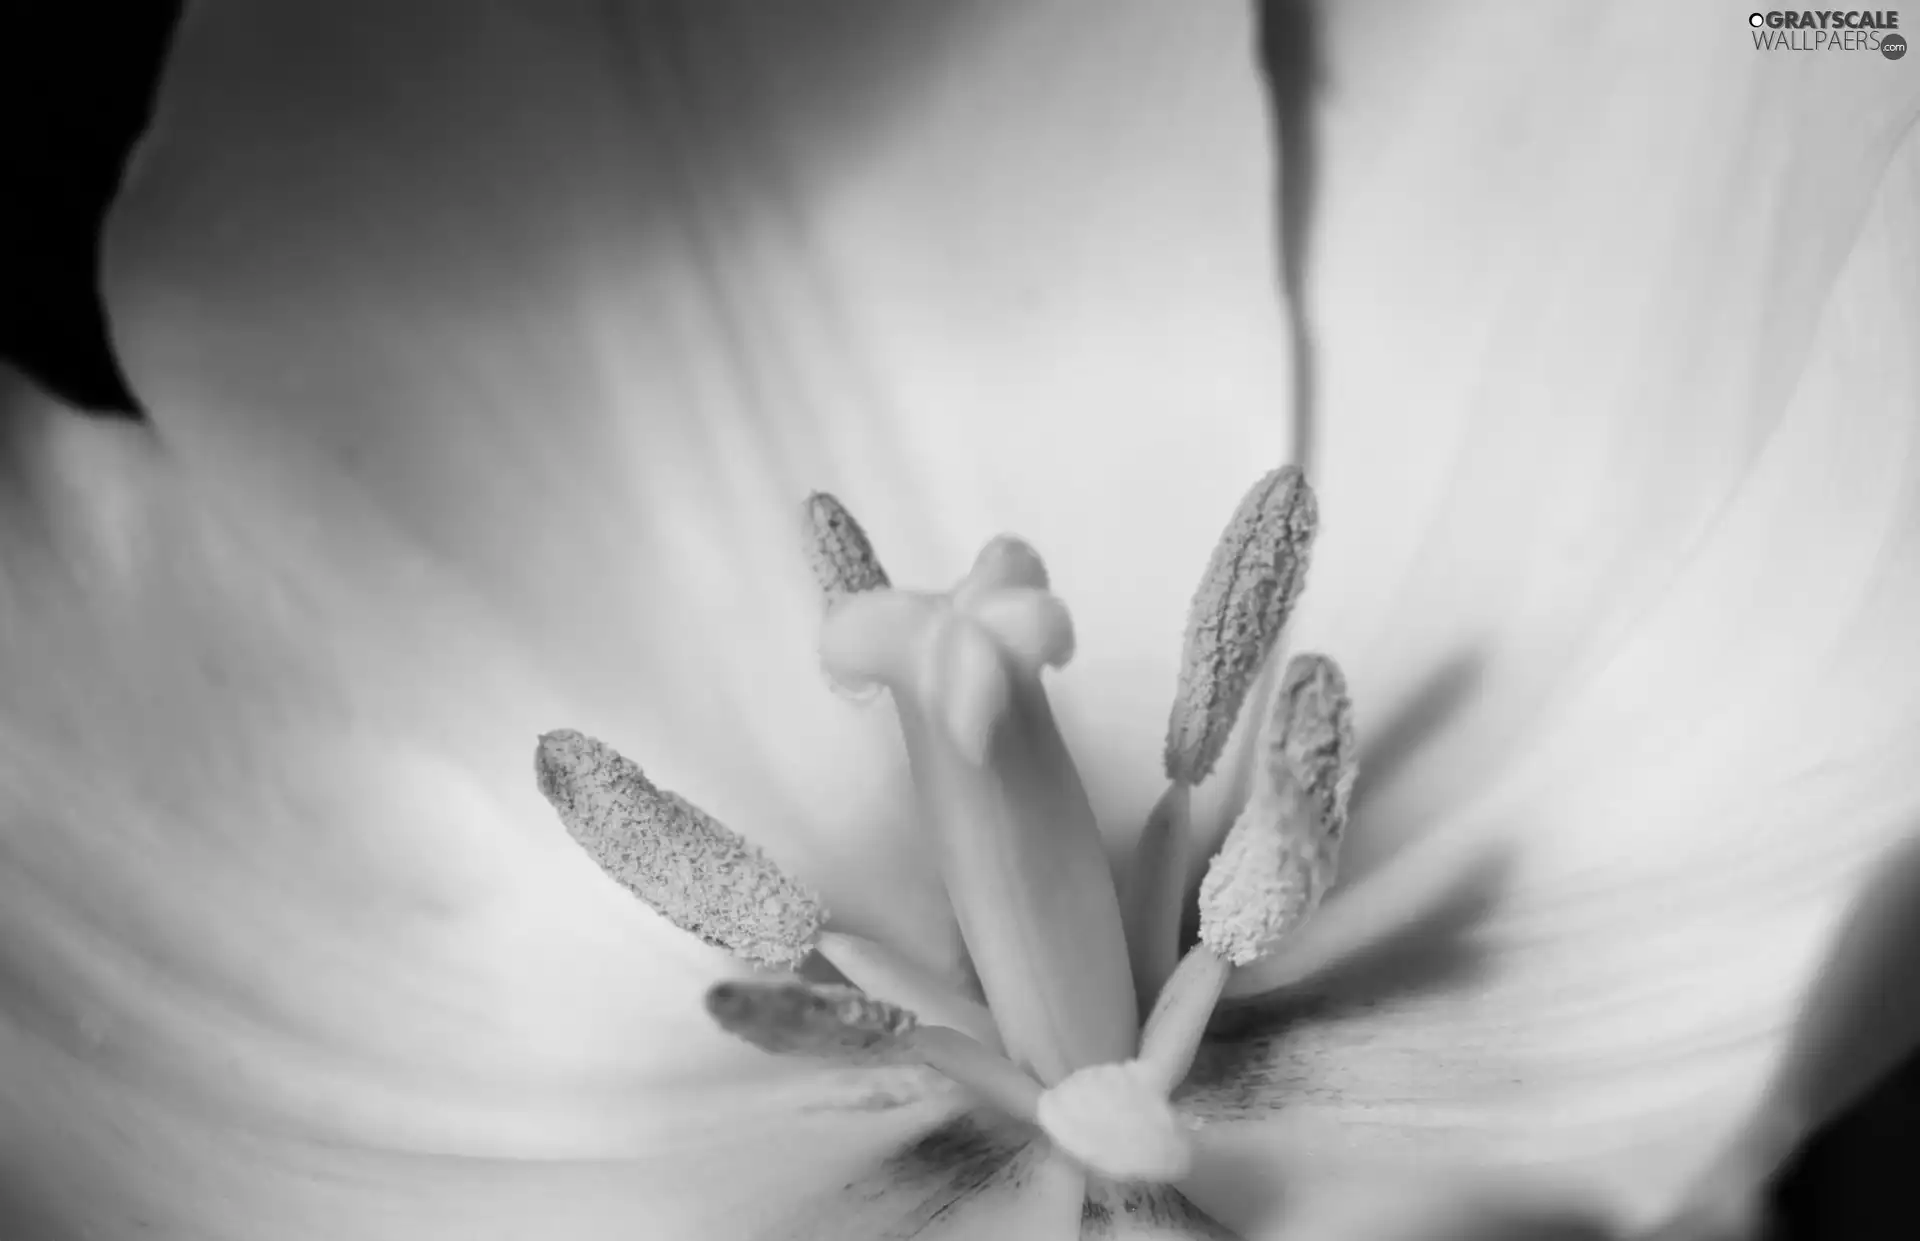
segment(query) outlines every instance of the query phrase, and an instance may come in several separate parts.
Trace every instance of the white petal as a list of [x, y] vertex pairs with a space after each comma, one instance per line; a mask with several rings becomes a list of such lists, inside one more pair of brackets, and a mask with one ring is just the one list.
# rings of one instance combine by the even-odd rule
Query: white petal
[[[1323, 529], [1293, 635], [1302, 646], [1331, 651], [1347, 670], [1364, 731], [1410, 711], [1434, 716], [1414, 741], [1362, 751], [1363, 816], [1344, 860], [1355, 875], [1403, 837], [1482, 789], [1535, 740], [1675, 590], [1719, 589], [1697, 567], [1766, 455], [1777, 456], [1823, 306], [1893, 149], [1920, 109], [1920, 79], [1875, 54], [1780, 55], [1754, 52], [1744, 12], [1628, 0], [1576, 6], [1352, 4], [1327, 11], [1324, 154], [1311, 300], [1322, 356], [1321, 444], [1315, 467]], [[1808, 648], [1822, 636], [1798, 589], [1742, 614], [1739, 625]], [[1897, 436], [1899, 429], [1835, 407], [1825, 418], [1830, 434]], [[1811, 536], [1829, 516], [1823, 509], [1800, 518]]]
[[1103, 621], [1085, 640], [1074, 682], [1092, 696], [1077, 718], [1136, 722], [1087, 732], [1091, 761], [1141, 773], [1108, 797], [1145, 810], [1188, 584], [1239, 487], [1282, 454], [1284, 354], [1271, 287], [1265, 120], [1244, 9], [1087, 0], [1034, 7], [834, 2], [802, 19], [762, 5], [698, 2], [680, 5], [413, 6], [402, 20], [380, 7], [305, 15], [248, 4], [208, 5], [182, 26], [157, 113], [108, 238], [109, 295], [123, 360], [165, 432], [211, 480], [253, 500], [409, 544], [454, 575], [598, 704], [629, 713], [636, 757], [743, 833], [801, 838], [826, 870], [895, 871], [889, 884], [821, 884], [845, 913], [912, 923], [899, 909], [867, 909], [877, 888], [901, 891], [899, 905], [939, 909], [901, 839], [899, 783], [884, 729], [821, 691], [810, 647], [817, 613], [795, 545], [798, 501], [814, 487], [835, 490], [866, 525], [896, 580], [943, 582], [989, 534], [1014, 528], [1058, 558], [1063, 595]]
[[1196, 1172], [1182, 1185], [1188, 1194], [1206, 1201], [1248, 1241], [1601, 1241], [1619, 1235], [1591, 1205], [1553, 1185], [1511, 1175], [1469, 1177], [1419, 1164], [1358, 1166], [1322, 1146], [1280, 1150], [1253, 1139], [1249, 1127], [1205, 1133]]
[[952, 1093], [861, 1074], [807, 1072], [773, 1062], [708, 1028], [699, 999], [721, 964], [627, 900], [568, 845], [531, 790], [530, 727], [505, 764], [488, 725], [445, 712], [450, 695], [485, 720], [556, 708], [477, 634], [442, 626], [436, 647], [395, 617], [376, 635], [324, 578], [261, 558], [245, 533], [200, 499], [146, 429], [56, 411], [3, 375], [6, 476], [19, 484], [0, 503], [0, 661], [7, 687], [0, 727], [0, 995], [0, 1060], [9, 1066], [0, 1119], [16, 1157], [7, 1193], [56, 1235], [159, 1234], [221, 1240], [470, 1237], [482, 1226], [568, 1238], [629, 1237], [659, 1221], [669, 1235], [741, 1236], [828, 1181], [850, 1177], [951, 1110]]

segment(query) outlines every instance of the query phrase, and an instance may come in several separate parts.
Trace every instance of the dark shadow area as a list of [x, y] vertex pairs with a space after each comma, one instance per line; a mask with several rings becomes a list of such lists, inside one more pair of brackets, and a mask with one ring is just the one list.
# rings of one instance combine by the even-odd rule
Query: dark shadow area
[[1831, 1238], [1837, 1241], [1907, 1241], [1920, 1234], [1920, 1210], [1914, 1180], [1914, 1161], [1920, 1150], [1920, 1051], [1915, 1052], [1867, 1098], [1822, 1130], [1783, 1171], [1776, 1184], [1773, 1198], [1787, 1238]]
[[1376, 790], [1389, 786], [1428, 742], [1438, 736], [1478, 687], [1485, 670], [1485, 658], [1477, 651], [1467, 650], [1450, 657], [1435, 668], [1400, 708], [1377, 728], [1369, 729], [1361, 742], [1351, 813], [1355, 833], [1364, 831], [1365, 814]]
[[1278, 994], [1223, 1004], [1209, 1031], [1226, 1041], [1274, 1034], [1295, 1019], [1336, 1019], [1342, 1010], [1375, 1006], [1471, 983], [1482, 971], [1486, 960], [1472, 933], [1501, 899], [1511, 872], [1510, 854], [1489, 851], [1455, 874], [1447, 874], [1408, 905], [1383, 931]]
[[81, 1241], [82, 1235], [78, 1228], [51, 1215], [40, 1206], [41, 1195], [26, 1186], [24, 1174], [0, 1174], [0, 1235], [12, 1241]]
[[0, 358], [7, 361], [70, 404], [102, 413], [132, 414], [136, 403], [108, 345], [106, 317], [99, 291], [99, 234], [106, 210], [120, 179], [130, 147], [147, 122], [164, 49], [178, 14], [179, 3], [108, 4], [97, 3], [12, 5], [0, 24], [5, 70], [0, 76], [0, 155], [6, 162], [0, 217]]
[[1447, 899], [1313, 981], [1264, 999], [1221, 1008], [1177, 1098], [1184, 1110], [1207, 1122], [1251, 1119], [1284, 1105], [1288, 1098], [1310, 1098], [1328, 1089], [1307, 1066], [1296, 1064], [1288, 1051], [1289, 1031], [1298, 1026], [1331, 1024], [1335, 1038], [1343, 1016], [1388, 1008], [1417, 997], [1469, 984], [1489, 961], [1473, 939], [1473, 931], [1498, 899], [1507, 866], [1497, 861]]
[[1386, 863], [1395, 850], [1407, 846], [1411, 833], [1423, 824], [1385, 821], [1376, 802], [1378, 792], [1391, 786], [1428, 744], [1445, 731], [1476, 692], [1486, 669], [1485, 657], [1475, 649], [1461, 651], [1438, 664], [1402, 703], [1375, 728], [1362, 719], [1358, 769], [1351, 801], [1350, 821], [1343, 850], [1343, 872], [1355, 879]]

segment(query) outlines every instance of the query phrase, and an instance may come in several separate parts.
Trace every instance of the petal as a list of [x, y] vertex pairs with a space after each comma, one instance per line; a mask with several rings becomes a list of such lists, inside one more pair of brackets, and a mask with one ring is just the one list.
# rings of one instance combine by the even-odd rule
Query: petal
[[0, 1125], [10, 1137], [9, 1208], [34, 1212], [49, 1236], [163, 1234], [221, 1241], [334, 1237], [471, 1237], [484, 1227], [566, 1238], [627, 1237], [658, 1222], [670, 1236], [744, 1236], [827, 1181], [846, 1178], [950, 1112], [951, 1093], [868, 1074], [805, 1072], [767, 1060], [706, 1028], [698, 999], [720, 964], [623, 898], [565, 843], [531, 791], [526, 730], [508, 768], [460, 706], [486, 720], [557, 709], [505, 656], [427, 607], [374, 631], [323, 574], [262, 556], [247, 531], [205, 499], [145, 428], [61, 412], [1, 375], [0, 654], [8, 694], [0, 722], [0, 914]]
[[1840, 927], [1848, 900], [1913, 825], [1920, 801], [1911, 755], [1920, 729], [1920, 667], [1911, 644], [1920, 610], [1920, 377], [1913, 360], [1920, 335], [1920, 134], [1900, 146], [1806, 347], [1804, 373], [1754, 462], [1688, 558], [1687, 572], [1644, 611], [1609, 660], [1564, 697], [1553, 728], [1456, 817], [1461, 830], [1483, 830], [1512, 845], [1506, 885], [1485, 915], [1445, 933], [1428, 927], [1420, 963], [1326, 979], [1319, 1009], [1301, 1009], [1279, 1033], [1222, 1053], [1190, 1105], [1251, 1129], [1249, 1140], [1371, 1157], [1548, 1168], [1608, 1197], [1637, 1221], [1664, 1211], [1756, 1101], [1789, 1022]]
[[1207, 1201], [1249, 1241], [1601, 1241], [1619, 1235], [1585, 1204], [1553, 1187], [1511, 1176], [1468, 1178], [1416, 1166], [1357, 1168], [1316, 1149], [1289, 1150], [1281, 1163], [1271, 1145], [1249, 1140], [1250, 1128], [1244, 1126], [1231, 1133], [1211, 1132], [1202, 1138], [1196, 1170], [1184, 1186], [1188, 1194]]
[[[795, 546], [795, 505], [814, 487], [835, 490], [865, 523], [897, 581], [934, 585], [963, 569], [978, 541], [1012, 527], [1056, 559], [1063, 595], [1094, 614], [1073, 681], [1089, 689], [1076, 718], [1133, 721], [1089, 735], [1089, 761], [1139, 771], [1104, 797], [1145, 812], [1188, 586], [1236, 493], [1283, 449], [1284, 352], [1271, 290], [1265, 123], [1245, 10], [1089, 0], [1035, 7], [831, 1], [808, 15], [704, 1], [682, 5], [415, 6], [398, 21], [384, 6], [332, 6], [324, 16], [246, 4], [211, 4], [182, 26], [157, 115], [108, 239], [108, 284], [120, 353], [160, 425], [211, 484], [407, 542], [481, 598], [585, 696], [630, 716], [640, 758], [742, 832], [802, 837], [827, 872], [892, 863], [909, 904], [936, 908], [901, 839], [898, 771], [881, 727], [822, 692], [810, 647], [818, 613]], [[883, 912], [828, 874], [827, 895], [864, 920]]]
[[[1783, 55], [1755, 52], [1743, 13], [1641, 0], [1579, 7], [1375, 2], [1331, 7], [1324, 16], [1324, 123], [1310, 309], [1323, 350], [1317, 485], [1324, 528], [1294, 633], [1303, 647], [1330, 650], [1347, 669], [1364, 728], [1408, 712], [1438, 716], [1417, 744], [1380, 742], [1362, 764], [1363, 812], [1346, 858], [1354, 872], [1486, 787], [1658, 613], [1675, 590], [1688, 591], [1764, 460], [1781, 456], [1785, 414], [1809, 366], [1818, 319], [1895, 145], [1920, 109], [1920, 78], [1873, 53]], [[1762, 629], [1803, 647], [1820, 642], [1819, 609], [1789, 602], [1744, 613], [1739, 630]], [[1871, 561], [1863, 556], [1843, 582], [1860, 585]]]

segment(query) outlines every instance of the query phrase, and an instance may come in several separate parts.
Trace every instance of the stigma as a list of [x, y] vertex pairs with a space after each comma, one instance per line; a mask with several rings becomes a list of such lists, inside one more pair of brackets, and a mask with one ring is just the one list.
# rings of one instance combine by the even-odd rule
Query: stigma
[[[909, 829], [937, 866], [970, 966], [964, 984], [923, 974], [886, 944], [849, 933], [807, 884], [783, 872], [746, 838], [652, 781], [607, 745], [565, 730], [540, 739], [537, 780], [574, 839], [610, 876], [666, 920], [733, 957], [746, 974], [715, 982], [706, 1003], [714, 1024], [771, 1055], [921, 1065], [954, 1080], [984, 1104], [1030, 1126], [1085, 1169], [1121, 1181], [1177, 1181], [1191, 1169], [1194, 1128], [1175, 1103], [1213, 1014], [1238, 974], [1257, 973], [1314, 912], [1333, 881], [1355, 770], [1351, 706], [1339, 667], [1324, 654], [1297, 654], [1280, 668], [1281, 637], [1303, 584], [1318, 512], [1301, 472], [1288, 466], [1258, 480], [1235, 511], [1195, 591], [1163, 748], [1167, 789], [1142, 828], [1131, 862], [1117, 879], [1083, 777], [1052, 708], [1049, 684], [1071, 664], [1076, 628], [1038, 550], [1012, 535], [988, 540], [964, 575], [943, 591], [896, 588], [863, 528], [835, 497], [817, 492], [801, 505], [802, 549], [821, 592], [820, 664], [834, 690], [861, 699], [889, 695], [915, 797]], [[1225, 832], [1193, 822], [1194, 789], [1213, 779], [1241, 795]], [[818, 983], [817, 961], [845, 981]], [[1195, 912], [1198, 940], [1181, 937]]]

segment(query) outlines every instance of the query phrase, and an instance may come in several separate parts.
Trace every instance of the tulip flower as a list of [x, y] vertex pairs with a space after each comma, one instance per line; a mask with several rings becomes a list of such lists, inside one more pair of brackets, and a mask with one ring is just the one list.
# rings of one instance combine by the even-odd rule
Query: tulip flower
[[1856, 1080], [1794, 1065], [1787, 1038], [1851, 909], [1920, 812], [1911, 746], [1920, 726], [1920, 382], [1919, 77], [1876, 53], [1762, 53], [1721, 6], [1639, 3], [1292, 7], [1118, 2], [265, 5], [234, 0], [189, 11], [105, 241], [114, 342], [150, 424], [89, 423], [14, 385], [0, 520], [7, 816], [0, 896], [5, 1203], [14, 1235], [255, 1241], [510, 1238], [1569, 1236], [1664, 1221], [1729, 1167], [1737, 1200]]

